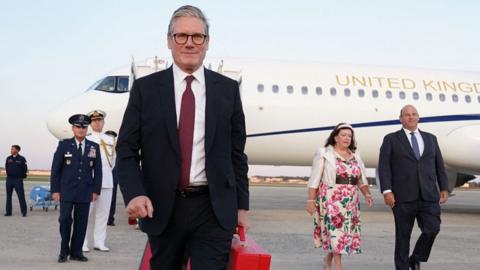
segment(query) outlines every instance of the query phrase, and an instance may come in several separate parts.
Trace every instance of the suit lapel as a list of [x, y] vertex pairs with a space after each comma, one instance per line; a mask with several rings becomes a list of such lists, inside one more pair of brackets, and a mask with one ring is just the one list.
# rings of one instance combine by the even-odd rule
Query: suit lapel
[[[160, 96], [160, 101], [164, 110], [165, 120], [168, 135], [170, 139], [171, 144], [177, 156], [180, 157], [180, 151], [178, 134], [177, 119], [176, 113], [175, 94], [173, 74], [172, 66], [165, 73], [163, 73], [164, 78], [159, 78]], [[178, 157], [177, 162], [180, 162]]]
[[432, 144], [427, 134], [419, 130], [420, 133], [424, 144], [424, 149], [422, 155], [421, 154], [420, 159], [421, 159], [424, 155], [425, 157], [427, 152], [432, 150]]
[[208, 153], [213, 143], [214, 136], [216, 127], [216, 113], [218, 92], [217, 85], [217, 81], [214, 77], [211, 71], [205, 68], [205, 85], [206, 91], [205, 126], [205, 153]]
[[402, 129], [397, 132], [397, 136], [402, 145], [406, 150], [409, 154], [409, 155], [412, 159], [417, 160], [414, 153], [411, 145], [403, 129]]

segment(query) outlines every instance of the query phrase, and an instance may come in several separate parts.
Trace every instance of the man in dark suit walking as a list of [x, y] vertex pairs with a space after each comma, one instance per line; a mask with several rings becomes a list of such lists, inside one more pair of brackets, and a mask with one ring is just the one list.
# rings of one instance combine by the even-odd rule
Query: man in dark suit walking
[[[52, 198], [56, 201], [60, 201], [60, 217], [59, 217], [61, 240], [61, 250], [58, 258], [58, 262], [62, 263], [67, 261], [68, 255], [70, 255], [70, 260], [75, 260], [84, 262], [89, 260], [82, 254], [82, 247], [85, 237], [88, 221], [90, 202], [95, 201], [98, 195], [100, 195], [102, 183], [102, 167], [99, 144], [85, 139], [90, 119], [87, 115], [78, 114], [70, 117], [69, 122], [72, 126], [72, 130], [74, 134], [73, 138], [60, 141], [53, 158], [51, 173], [51, 188]], [[73, 233], [71, 233], [72, 223], [73, 221]], [[72, 211], [74, 216], [72, 221]]]
[[[379, 163], [378, 168], [381, 187], [385, 202], [393, 211], [395, 222], [395, 265], [397, 270], [416, 269], [420, 269], [420, 262], [427, 262], [435, 238], [440, 230], [440, 203], [445, 203], [448, 199], [448, 181], [440, 149], [436, 137], [429, 133], [418, 130], [419, 115], [415, 107], [411, 105], [405, 105], [400, 112], [400, 118], [403, 128], [396, 132], [386, 135], [380, 150]], [[410, 238], [415, 219], [421, 231], [421, 235], [417, 241], [412, 254], [409, 258], [409, 250]]]
[[209, 43], [208, 23], [201, 10], [192, 6], [182, 6], [174, 12], [170, 21], [167, 40], [174, 62], [170, 68], [139, 79], [134, 82], [119, 134], [117, 146], [117, 166], [119, 181], [127, 206], [127, 210], [131, 218], [140, 218], [140, 228], [147, 233], [152, 250], [151, 269], [181, 269], [184, 253], [188, 253], [192, 270], [204, 270], [226, 269], [233, 232], [237, 225], [248, 226], [246, 213], [249, 208], [248, 171], [247, 157], [244, 152], [246, 137], [244, 116], [237, 82], [203, 67], [203, 63]]

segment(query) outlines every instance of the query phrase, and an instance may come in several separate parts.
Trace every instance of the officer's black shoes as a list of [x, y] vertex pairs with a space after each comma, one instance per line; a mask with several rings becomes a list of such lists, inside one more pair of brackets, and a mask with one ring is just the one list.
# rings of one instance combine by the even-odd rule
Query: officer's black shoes
[[65, 255], [61, 255], [61, 253], [58, 257], [58, 262], [61, 263], [67, 262], [67, 256]]
[[112, 221], [110, 221], [106, 224], [109, 226], [115, 226], [115, 223]]
[[73, 260], [83, 262], [87, 262], [88, 260], [88, 258], [82, 255], [78, 256], [70, 256], [70, 260]]
[[27, 214], [22, 214], [22, 217], [27, 217]]
[[420, 270], [420, 262], [413, 260], [411, 256], [409, 259], [409, 265], [410, 269], [415, 270]]
[[4, 214], [4, 216], [8, 217], [6, 216], [12, 216], [12, 214], [6, 214], [8, 213]]

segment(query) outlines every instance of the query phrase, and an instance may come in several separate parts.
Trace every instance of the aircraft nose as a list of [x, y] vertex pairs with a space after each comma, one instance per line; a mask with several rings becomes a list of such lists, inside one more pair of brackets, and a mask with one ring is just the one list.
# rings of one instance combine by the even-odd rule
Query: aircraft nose
[[60, 139], [71, 137], [71, 130], [69, 130], [68, 119], [65, 118], [65, 114], [62, 110], [58, 109], [57, 109], [50, 113], [50, 114], [47, 120], [47, 127], [50, 133], [57, 138]]

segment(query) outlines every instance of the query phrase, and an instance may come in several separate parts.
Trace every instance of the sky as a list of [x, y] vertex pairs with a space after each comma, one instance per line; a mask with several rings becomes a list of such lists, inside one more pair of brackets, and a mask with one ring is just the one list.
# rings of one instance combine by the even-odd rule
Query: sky
[[[0, 158], [8, 157], [11, 144], [22, 145], [21, 154], [27, 157], [30, 169], [49, 169], [58, 140], [47, 131], [46, 122], [49, 112], [66, 100], [81, 93], [97, 80], [110, 71], [129, 64], [132, 58], [139, 60], [154, 56], [170, 56], [166, 41], [167, 26], [172, 12], [184, 3], [201, 7], [210, 22], [210, 42], [207, 56], [242, 57], [266, 59], [308, 60], [324, 62], [475, 71], [480, 71], [478, 16], [480, 9], [480, 1], [467, 0], [381, 1], [372, 0], [330, 1], [242, 1], [121, 1], [117, 0], [91, 1], [36, 0], [27, 1], [3, 1], [0, 10], [0, 124]], [[308, 176], [309, 168], [288, 167], [252, 166], [251, 174]]]

